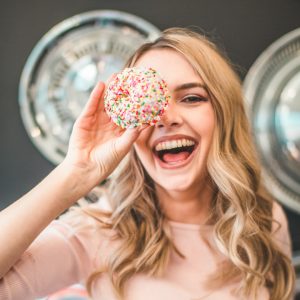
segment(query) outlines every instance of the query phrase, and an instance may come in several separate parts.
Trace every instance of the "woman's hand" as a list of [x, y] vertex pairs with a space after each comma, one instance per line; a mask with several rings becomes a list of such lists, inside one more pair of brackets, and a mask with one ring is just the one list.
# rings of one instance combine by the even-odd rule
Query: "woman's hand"
[[92, 92], [88, 101], [82, 112], [74, 124], [73, 130], [70, 138], [68, 152], [64, 161], [67, 165], [93, 174], [94, 182], [95, 185], [106, 178], [117, 166], [123, 158], [129, 151], [134, 141], [138, 138], [139, 134], [147, 125], [137, 128], [124, 130], [113, 123], [104, 110], [104, 101], [103, 97], [105, 88], [105, 83], [99, 82]]
[[0, 212], [0, 230], [1, 242], [6, 247], [0, 247], [0, 279], [8, 272], [32, 242], [48, 224], [73, 204], [81, 197], [110, 174], [128, 152], [142, 129], [142, 127], [124, 131], [112, 123], [104, 111], [103, 95], [105, 84], [100, 82], [93, 91], [84, 109], [74, 125], [69, 144], [68, 152], [63, 162], [58, 166], [33, 189], [5, 209]]

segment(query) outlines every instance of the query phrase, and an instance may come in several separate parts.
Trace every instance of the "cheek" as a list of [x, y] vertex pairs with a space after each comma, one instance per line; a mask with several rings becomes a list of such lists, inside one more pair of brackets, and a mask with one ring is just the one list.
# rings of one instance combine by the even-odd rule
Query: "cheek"
[[144, 165], [144, 161], [143, 160], [152, 153], [149, 143], [149, 139], [151, 135], [152, 129], [153, 128], [147, 128], [141, 132], [138, 138], [135, 142], [134, 144], [134, 148], [139, 158]]
[[202, 138], [209, 139], [212, 137], [214, 131], [215, 125], [215, 121], [214, 114], [212, 111], [208, 110], [204, 110], [199, 113], [189, 113], [188, 115], [188, 119], [186, 119], [186, 123], [191, 125], [192, 130], [199, 136]]
[[152, 153], [149, 149], [143, 145], [140, 145], [136, 143], [135, 142], [134, 147], [135, 151], [138, 158], [140, 162], [149, 175], [152, 177], [151, 175], [152, 173], [154, 162], [153, 158]]
[[215, 120], [213, 115], [212, 118], [207, 119], [207, 121], [205, 129], [205, 134], [204, 132], [205, 138], [205, 152], [204, 157], [205, 155], [205, 160], [207, 161], [209, 154], [211, 150], [214, 137], [216, 128], [215, 127]]
[[205, 130], [206, 132], [206, 134], [210, 139], [211, 140], [214, 134], [215, 129], [215, 125], [214, 118], [209, 118], [207, 121]]
[[149, 140], [153, 131], [153, 127], [152, 126], [143, 130], [139, 135], [139, 136], [134, 144], [135, 145], [137, 145], [139, 147], [147, 146], [149, 144]]
[[133, 145], [134, 145], [134, 149], [138, 152], [145, 151], [149, 149], [150, 149], [150, 138], [153, 131], [153, 126], [152, 126], [145, 129], [140, 133], [139, 137], [138, 137]]
[[[213, 110], [212, 107], [207, 107], [209, 108], [202, 113], [202, 118], [201, 117], [200, 120], [202, 119], [203, 130], [203, 133], [207, 135], [208, 136], [212, 136], [214, 131], [215, 125], [215, 115]], [[199, 120], [199, 118], [197, 119]]]

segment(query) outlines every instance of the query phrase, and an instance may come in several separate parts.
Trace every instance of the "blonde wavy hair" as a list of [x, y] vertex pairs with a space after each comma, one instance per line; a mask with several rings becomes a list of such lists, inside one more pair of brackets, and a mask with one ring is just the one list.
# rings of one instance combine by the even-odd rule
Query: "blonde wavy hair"
[[[173, 28], [164, 31], [156, 41], [145, 44], [138, 49], [128, 62], [127, 67], [134, 66], [138, 59], [149, 50], [167, 48], [172, 49], [182, 54], [203, 80], [209, 93], [216, 120], [216, 126], [207, 165], [208, 174], [214, 190], [214, 196], [211, 205], [212, 216], [208, 222], [213, 222], [214, 226], [213, 236], [219, 251], [228, 258], [228, 264], [223, 275], [215, 274], [212, 281], [210, 277], [207, 282], [215, 282], [211, 288], [216, 288], [237, 278], [242, 282], [239, 290], [246, 297], [255, 297], [261, 286], [267, 286], [272, 300], [288, 300], [292, 296], [294, 288], [294, 271], [290, 260], [272, 240], [272, 211], [273, 201], [265, 192], [262, 186], [260, 168], [251, 137], [251, 133], [245, 112], [240, 80], [225, 56], [204, 36], [188, 29]], [[133, 149], [118, 168], [113, 177], [108, 183], [107, 192], [112, 209], [110, 213], [91, 208], [83, 208], [84, 212], [96, 219], [101, 226], [113, 230], [119, 246], [111, 251], [106, 267], [92, 274], [88, 280], [87, 286], [90, 291], [93, 281], [104, 272], [108, 273], [117, 294], [121, 299], [124, 295], [124, 290], [127, 280], [137, 273], [144, 273], [155, 276], [162, 275], [169, 261], [170, 251], [174, 251], [183, 256], [173, 243], [169, 227], [160, 208], [155, 192], [153, 181], [146, 172]]]

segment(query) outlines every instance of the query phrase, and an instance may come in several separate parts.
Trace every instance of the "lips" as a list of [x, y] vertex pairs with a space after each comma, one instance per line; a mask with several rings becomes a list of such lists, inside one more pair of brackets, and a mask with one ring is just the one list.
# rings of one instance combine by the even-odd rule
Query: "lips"
[[156, 160], [162, 168], [172, 169], [182, 167], [190, 162], [193, 158], [196, 149], [199, 143], [192, 137], [184, 135], [175, 135], [173, 136], [167, 136], [156, 140], [153, 147], [153, 152]]
[[183, 160], [172, 162], [165, 162], [162, 160], [156, 155], [154, 155], [155, 159], [161, 168], [168, 169], [172, 169], [181, 168], [187, 165], [192, 161], [196, 151], [195, 152], [196, 147], [193, 152], [186, 158]]
[[196, 139], [190, 136], [181, 134], [175, 134], [177, 135], [165, 136], [161, 137], [157, 139], [153, 142], [152, 149], [154, 150], [158, 144], [166, 142], [170, 142], [180, 140], [184, 140], [191, 141], [195, 144], [197, 144], [198, 143]]

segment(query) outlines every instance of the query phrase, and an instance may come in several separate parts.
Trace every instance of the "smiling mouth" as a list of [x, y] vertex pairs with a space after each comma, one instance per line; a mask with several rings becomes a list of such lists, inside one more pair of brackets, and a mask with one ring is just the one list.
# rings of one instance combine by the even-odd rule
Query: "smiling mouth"
[[184, 161], [188, 159], [195, 149], [196, 145], [194, 143], [194, 145], [178, 147], [170, 149], [160, 150], [154, 150], [155, 155], [159, 158], [159, 160], [163, 162], [164, 163], [172, 165], [183, 162]]

